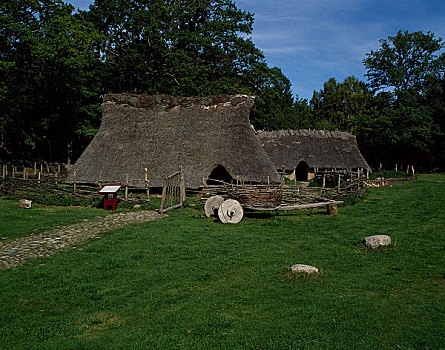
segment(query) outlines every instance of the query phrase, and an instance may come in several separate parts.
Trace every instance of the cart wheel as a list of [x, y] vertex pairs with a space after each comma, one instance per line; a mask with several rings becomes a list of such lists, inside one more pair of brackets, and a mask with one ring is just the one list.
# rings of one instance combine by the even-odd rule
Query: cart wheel
[[215, 213], [219, 208], [222, 203], [224, 202], [224, 198], [221, 196], [216, 195], [216, 196], [209, 197], [206, 201], [204, 206], [205, 214], [208, 217], [212, 216], [216, 216]]
[[233, 199], [226, 199], [220, 206], [218, 210], [218, 215], [220, 219], [223, 223], [236, 223], [240, 222], [243, 216], [243, 210], [239, 202]]

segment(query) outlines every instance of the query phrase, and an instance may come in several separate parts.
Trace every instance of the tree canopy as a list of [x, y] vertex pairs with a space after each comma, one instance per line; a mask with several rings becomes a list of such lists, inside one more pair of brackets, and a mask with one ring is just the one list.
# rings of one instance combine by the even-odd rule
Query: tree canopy
[[380, 40], [381, 48], [370, 52], [363, 61], [364, 65], [367, 70], [366, 75], [371, 87], [380, 90], [387, 88], [393, 89], [397, 92], [412, 90], [420, 93], [424, 92], [425, 86], [430, 78], [443, 76], [445, 67], [445, 53], [440, 53], [440, 51], [445, 45], [441, 38], [436, 38], [434, 34], [430, 32], [424, 33], [419, 31], [410, 33], [407, 31], [400, 31], [394, 36], [390, 36], [386, 39]]
[[96, 0], [88, 11], [74, 12], [74, 8], [60, 0], [4, 0], [0, 6], [0, 14], [3, 24], [0, 41], [0, 102], [2, 112], [0, 118], [1, 146], [4, 151], [30, 157], [36, 156], [61, 160], [71, 159], [71, 150], [75, 150], [74, 156], [79, 155], [99, 126], [100, 116], [100, 95], [110, 92], [124, 92], [189, 96], [246, 93], [258, 96], [257, 120], [260, 127], [281, 127], [287, 123], [287, 113], [293, 109], [293, 100], [290, 82], [278, 68], [268, 68], [262, 53], [248, 37], [253, 27], [253, 15], [237, 8], [233, 0], [112, 0]]

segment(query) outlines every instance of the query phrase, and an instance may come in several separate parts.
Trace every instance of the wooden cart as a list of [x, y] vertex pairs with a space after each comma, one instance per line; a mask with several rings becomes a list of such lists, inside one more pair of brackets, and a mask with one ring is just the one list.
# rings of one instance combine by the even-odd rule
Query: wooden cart
[[223, 223], [236, 223], [240, 222], [244, 214], [244, 210], [253, 211], [288, 211], [322, 207], [326, 207], [328, 214], [333, 216], [337, 214], [337, 205], [344, 202], [335, 200], [324, 198], [319, 194], [293, 186], [275, 185], [235, 185], [225, 184], [219, 187], [220, 194], [209, 197], [206, 201], [204, 207], [206, 216], [218, 216]]

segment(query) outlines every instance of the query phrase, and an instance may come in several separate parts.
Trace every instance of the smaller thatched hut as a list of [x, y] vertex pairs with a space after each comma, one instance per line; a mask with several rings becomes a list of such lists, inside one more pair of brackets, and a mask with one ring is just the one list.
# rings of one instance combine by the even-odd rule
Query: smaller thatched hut
[[298, 130], [262, 131], [256, 131], [264, 150], [275, 165], [277, 169], [283, 169], [287, 173], [292, 173], [299, 180], [306, 180], [312, 178], [317, 171], [329, 169], [336, 170], [349, 170], [366, 169], [370, 170], [370, 168], [360, 152], [354, 135], [346, 132], [336, 131], [312, 130], [302, 129]]
[[230, 96], [225, 95], [204, 97], [182, 97], [118, 94], [106, 95], [102, 106], [103, 114], [101, 126], [97, 134], [69, 172], [69, 180], [96, 183], [102, 181], [124, 183], [129, 179], [132, 186], [144, 186], [144, 168], [148, 169], [150, 187], [162, 187], [163, 178], [183, 168], [186, 188], [197, 188], [210, 178], [229, 182], [241, 178], [246, 181], [264, 181], [269, 178], [273, 182], [279, 181], [279, 176], [273, 164], [267, 156], [249, 122], [249, 116], [254, 107], [254, 97], [242, 95]]

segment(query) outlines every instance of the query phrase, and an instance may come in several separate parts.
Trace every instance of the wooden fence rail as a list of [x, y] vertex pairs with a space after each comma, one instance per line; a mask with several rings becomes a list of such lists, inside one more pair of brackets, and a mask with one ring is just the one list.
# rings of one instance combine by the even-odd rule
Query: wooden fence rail
[[138, 203], [142, 201], [147, 202], [142, 199], [141, 191], [145, 189], [138, 186], [130, 186], [128, 183], [122, 184], [117, 181], [106, 181], [99, 183], [93, 183], [69, 182], [65, 181], [65, 177], [60, 178], [57, 173], [53, 174], [42, 174], [39, 172], [34, 176], [19, 176], [15, 173], [10, 173], [0, 178], [0, 193], [11, 196], [27, 198], [33, 198], [41, 196], [60, 196], [73, 197], [86, 200], [99, 200], [103, 196], [98, 194], [98, 192], [102, 186], [109, 184], [119, 184], [123, 186], [125, 191], [124, 197], [118, 200], [125, 202], [133, 202]]

